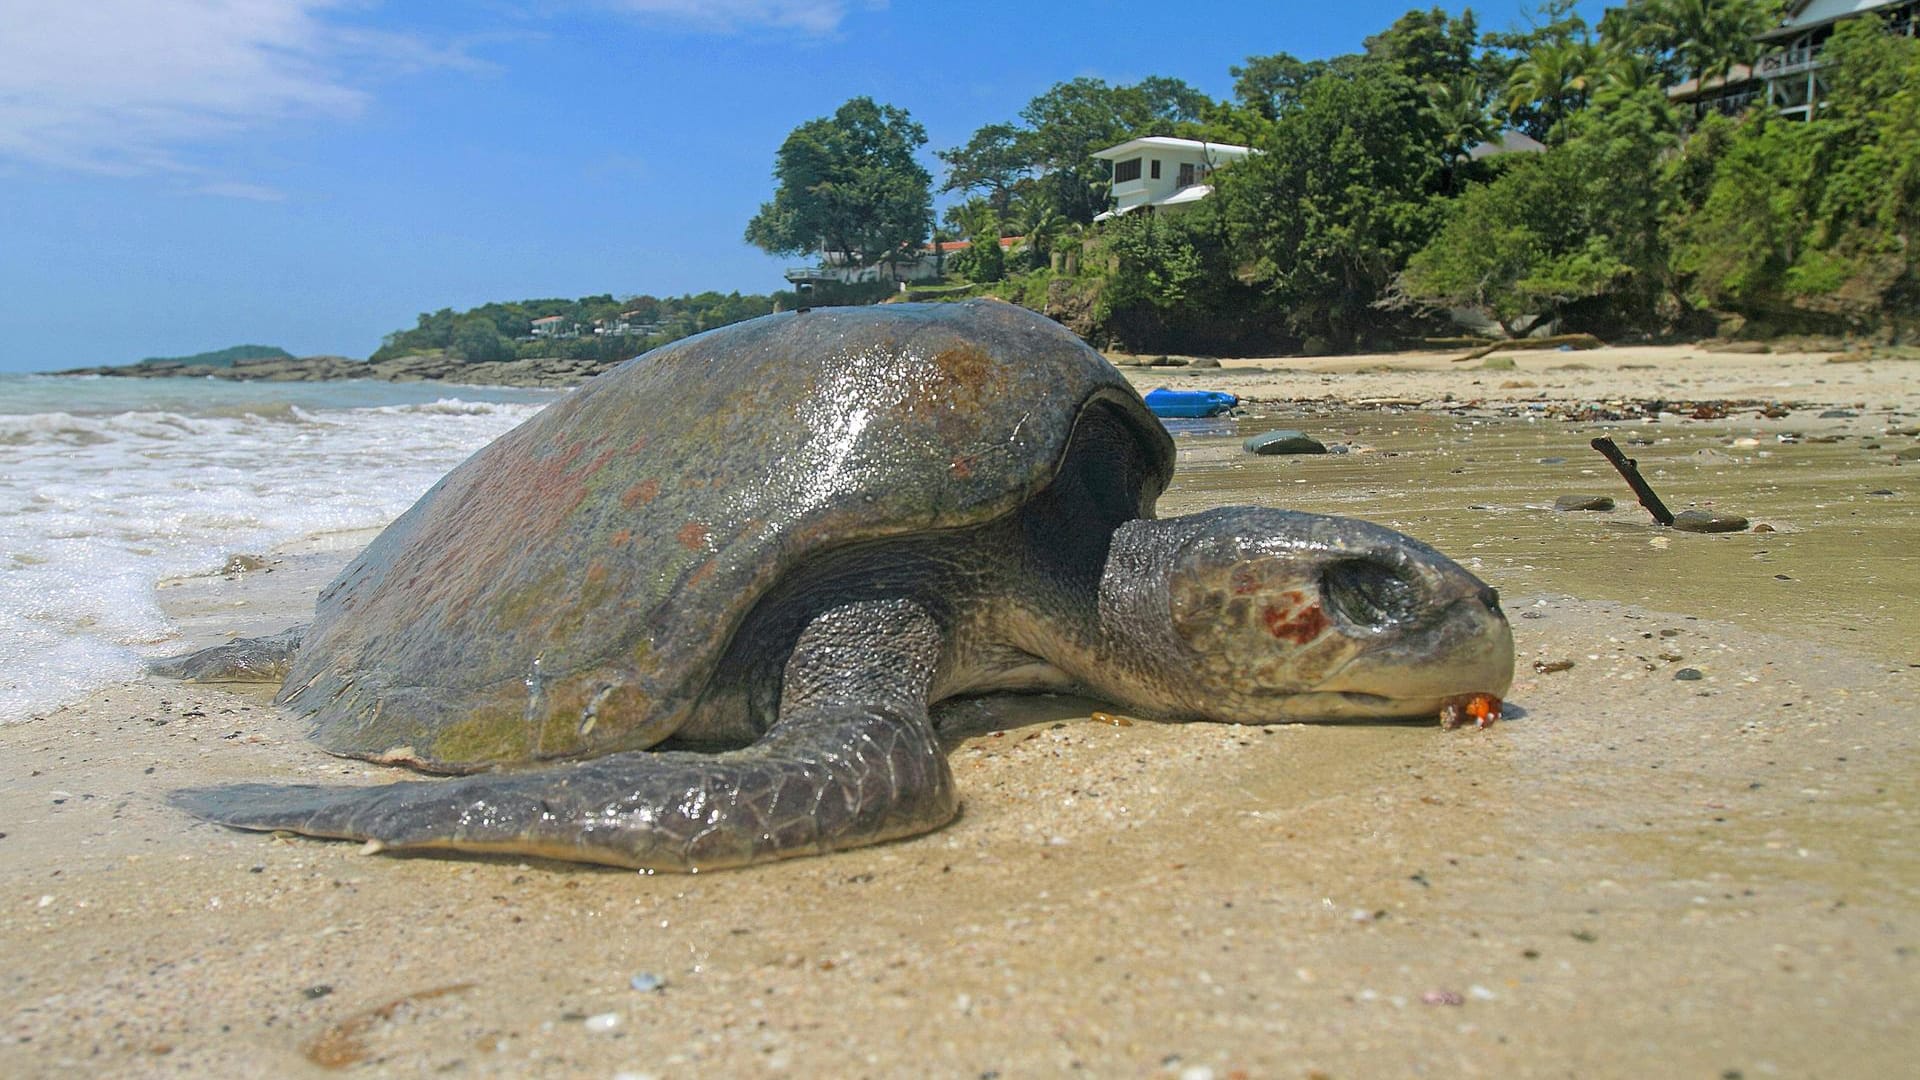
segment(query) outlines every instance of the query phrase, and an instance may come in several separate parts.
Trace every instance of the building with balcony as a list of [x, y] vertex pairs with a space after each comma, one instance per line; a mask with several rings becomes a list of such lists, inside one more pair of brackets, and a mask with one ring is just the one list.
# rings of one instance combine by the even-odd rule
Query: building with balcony
[[1826, 71], [1830, 62], [1822, 55], [1824, 46], [1841, 22], [1868, 15], [1884, 20], [1889, 32], [1920, 37], [1920, 0], [1799, 0], [1788, 5], [1780, 25], [1756, 38], [1764, 50], [1752, 66], [1737, 65], [1723, 77], [1704, 80], [1693, 79], [1666, 90], [1670, 100], [1691, 107], [1697, 116], [1711, 110], [1737, 114], [1760, 100], [1784, 116], [1795, 119], [1811, 119], [1830, 90]]
[[1094, 152], [1092, 156], [1114, 163], [1110, 191], [1115, 207], [1095, 217], [1096, 222], [1144, 208], [1155, 209], [1177, 206], [1203, 199], [1214, 190], [1205, 180], [1214, 170], [1245, 159], [1255, 152], [1250, 147], [1170, 137], [1147, 136]]

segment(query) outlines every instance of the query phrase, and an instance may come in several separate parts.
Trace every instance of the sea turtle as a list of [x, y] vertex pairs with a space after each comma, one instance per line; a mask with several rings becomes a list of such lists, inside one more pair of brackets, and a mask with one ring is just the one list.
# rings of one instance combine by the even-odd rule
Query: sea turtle
[[338, 754], [472, 776], [369, 787], [238, 785], [181, 791], [177, 803], [227, 826], [373, 841], [373, 848], [507, 852], [646, 868], [702, 870], [855, 846], [930, 831], [955, 816], [959, 800], [928, 709], [943, 698], [998, 691], [1078, 691], [1157, 719], [1247, 722], [1434, 714], [1462, 695], [1502, 695], [1512, 679], [1513, 640], [1494, 591], [1432, 548], [1376, 524], [1261, 507], [1231, 507], [1155, 521], [1154, 505], [1173, 472], [1173, 443], [1125, 379], [1069, 331], [1012, 304], [985, 302], [809, 310], [768, 316], [665, 346], [595, 378], [460, 464], [368, 546], [320, 596], [310, 631], [219, 646], [174, 662], [162, 673], [210, 679], [284, 671], [277, 702], [307, 718], [319, 745]]

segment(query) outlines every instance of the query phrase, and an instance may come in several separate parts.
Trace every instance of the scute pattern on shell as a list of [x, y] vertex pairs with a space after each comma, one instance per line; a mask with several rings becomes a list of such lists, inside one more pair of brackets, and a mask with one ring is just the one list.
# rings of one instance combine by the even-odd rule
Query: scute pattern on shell
[[666, 346], [600, 376], [465, 461], [384, 532], [322, 593], [313, 627], [279, 699], [311, 719], [316, 740], [331, 751], [461, 772], [503, 762], [592, 755], [649, 746], [672, 733], [698, 698], [732, 634], [762, 595], [798, 563], [837, 545], [978, 524], [1011, 511], [1052, 479], [1081, 408], [1096, 398], [1111, 400], [1130, 418], [1158, 471], [1143, 496], [1148, 506], [1172, 471], [1172, 445], [1123, 378], [1083, 343], [1050, 321], [1009, 304], [986, 301], [947, 305], [889, 305], [769, 316]]

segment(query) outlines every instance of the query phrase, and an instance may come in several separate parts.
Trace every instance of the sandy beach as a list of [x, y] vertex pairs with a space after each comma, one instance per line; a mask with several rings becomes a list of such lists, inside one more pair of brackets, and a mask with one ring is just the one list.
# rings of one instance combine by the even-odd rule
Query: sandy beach
[[[1502, 590], [1521, 658], [1507, 719], [1484, 732], [1426, 725], [1167, 725], [1102, 714], [1094, 702], [1049, 696], [960, 702], [942, 720], [965, 807], [953, 826], [903, 843], [689, 878], [513, 859], [364, 856], [356, 846], [235, 832], [193, 822], [164, 801], [175, 787], [226, 781], [398, 777], [401, 771], [325, 756], [257, 692], [131, 681], [0, 734], [0, 1075], [71, 1075], [878, 1076], [1364, 1077], [1368, 1076], [1898, 1076], [1920, 1048], [1920, 548], [1920, 461], [1920, 361], [1830, 362], [1830, 354], [1730, 354], [1666, 346], [1500, 355], [1512, 366], [1431, 355], [1228, 360], [1219, 368], [1127, 368], [1137, 386], [1203, 386], [1241, 394], [1247, 416], [1180, 435], [1181, 471], [1162, 513], [1243, 501], [1370, 517], [1434, 542]], [[266, 553], [262, 569], [162, 583], [183, 650], [304, 620], [315, 593], [368, 537], [350, 533]], [[1754, 529], [1711, 537], [1655, 528], [1587, 439], [1615, 437], [1672, 504], [1748, 516]], [[1311, 458], [1253, 458], [1239, 438], [1281, 426], [1306, 430], [1345, 451]], [[1618, 499], [1610, 512], [1554, 512], [1557, 495], [1593, 492]]]

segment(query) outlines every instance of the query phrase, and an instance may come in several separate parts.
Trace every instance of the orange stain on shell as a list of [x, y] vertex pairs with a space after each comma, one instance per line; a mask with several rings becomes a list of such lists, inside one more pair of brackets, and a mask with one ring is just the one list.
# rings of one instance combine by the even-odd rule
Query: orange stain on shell
[[656, 479], [649, 478], [631, 485], [621, 496], [621, 504], [628, 509], [651, 502], [659, 493], [660, 485]]
[[700, 550], [704, 547], [708, 534], [706, 527], [697, 522], [689, 522], [676, 533], [676, 537], [681, 544], [690, 550]]

